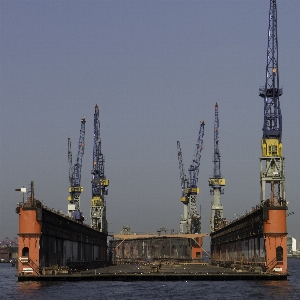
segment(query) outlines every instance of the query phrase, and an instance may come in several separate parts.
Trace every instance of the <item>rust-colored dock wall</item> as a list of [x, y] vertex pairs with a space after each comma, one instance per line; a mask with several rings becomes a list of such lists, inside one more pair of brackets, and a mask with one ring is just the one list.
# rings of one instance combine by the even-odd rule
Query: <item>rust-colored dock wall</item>
[[249, 213], [238, 219], [224, 226], [211, 234], [211, 260], [213, 264], [230, 266], [233, 264], [244, 265], [261, 266], [263, 271], [268, 272], [277, 272], [283, 274], [287, 273], [287, 245], [286, 238], [287, 234], [286, 225], [286, 207], [282, 206], [258, 206]]
[[39, 274], [43, 268], [55, 266], [60, 267], [68, 266], [77, 268], [86, 268], [97, 267], [107, 264], [107, 235], [92, 228], [87, 225], [77, 222], [68, 217], [44, 207], [40, 204], [35, 207], [20, 206], [16, 208], [19, 215], [19, 247], [18, 254], [19, 258], [18, 265], [18, 273]]
[[139, 238], [137, 234], [136, 238], [124, 239], [116, 239], [110, 240], [110, 247], [112, 255], [112, 262], [116, 263], [124, 261], [137, 260], [145, 260], [149, 259], [154, 260], [181, 260], [185, 261], [198, 260], [202, 260], [202, 237], [197, 237], [197, 244], [192, 238], [176, 237], [171, 235], [165, 236], [148, 237]]
[[266, 255], [266, 263], [269, 268], [273, 268], [279, 272], [287, 272], [287, 238], [286, 215], [286, 210], [279, 206], [269, 208], [267, 218], [264, 223], [264, 232]]

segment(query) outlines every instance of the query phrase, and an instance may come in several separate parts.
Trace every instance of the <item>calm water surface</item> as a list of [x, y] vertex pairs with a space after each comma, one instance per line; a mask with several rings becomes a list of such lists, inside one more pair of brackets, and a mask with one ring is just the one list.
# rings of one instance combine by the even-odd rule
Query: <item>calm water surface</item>
[[5, 263], [0, 263], [0, 299], [69, 299], [80, 299], [84, 300], [93, 299], [156, 299], [212, 299], [216, 300], [221, 299], [279, 299], [283, 300], [288, 299], [300, 299], [300, 259], [288, 259], [288, 265], [291, 276], [289, 276], [287, 281], [209, 281], [201, 281], [147, 282], [102, 282], [98, 281], [76, 282], [18, 282], [15, 276], [17, 270], [9, 264]]

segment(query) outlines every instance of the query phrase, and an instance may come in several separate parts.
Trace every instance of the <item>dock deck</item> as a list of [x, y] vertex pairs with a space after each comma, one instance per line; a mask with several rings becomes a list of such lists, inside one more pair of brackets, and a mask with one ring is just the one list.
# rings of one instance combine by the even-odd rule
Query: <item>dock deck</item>
[[92, 281], [90, 280], [99, 281], [184, 281], [188, 280], [197, 281], [208, 281], [206, 280], [217, 281], [246, 280], [287, 280], [288, 274], [272, 274], [249, 272], [250, 271], [233, 270], [229, 268], [218, 267], [207, 264], [191, 264], [163, 265], [159, 268], [154, 266], [144, 265], [125, 264], [123, 265], [112, 266], [101, 268], [81, 271], [79, 272], [73, 271], [68, 274], [58, 273], [55, 275], [16, 275], [19, 281]]

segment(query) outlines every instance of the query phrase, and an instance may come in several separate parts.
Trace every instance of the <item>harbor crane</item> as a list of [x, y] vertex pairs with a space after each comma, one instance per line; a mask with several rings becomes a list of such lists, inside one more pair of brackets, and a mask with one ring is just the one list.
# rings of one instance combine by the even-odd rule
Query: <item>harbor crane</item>
[[92, 176], [92, 198], [91, 203], [90, 216], [91, 226], [101, 232], [107, 233], [108, 227], [107, 229], [106, 208], [106, 204], [105, 197], [107, 194], [107, 186], [109, 185], [109, 181], [106, 177], [104, 171], [104, 162], [105, 162], [103, 154], [101, 150], [100, 126], [99, 113], [99, 109], [98, 105], [95, 106], [94, 121], [94, 135], [93, 158], [93, 168], [91, 172]]
[[187, 223], [188, 221], [188, 199], [186, 194], [186, 190], [185, 190], [188, 186], [188, 180], [185, 173], [183, 164], [182, 153], [180, 143], [181, 142], [177, 141], [177, 149], [179, 165], [180, 174], [181, 184], [182, 195], [181, 200], [184, 206], [184, 212], [180, 221], [180, 233], [183, 233], [184, 231], [184, 224], [189, 224]]
[[[260, 174], [261, 194], [260, 199], [263, 205], [267, 200], [271, 206], [286, 206], [285, 187], [285, 173], [284, 158], [282, 155], [282, 117], [279, 98], [283, 93], [283, 89], [279, 87], [278, 49], [277, 26], [277, 9], [276, 0], [270, 0], [268, 38], [266, 73], [265, 71], [266, 77], [265, 85], [259, 88], [259, 96], [264, 99], [264, 110], [263, 135], [261, 142], [262, 155], [260, 159]], [[270, 199], [267, 199], [266, 192], [266, 183], [270, 188]]]
[[85, 118], [81, 118], [80, 138], [79, 136], [78, 150], [76, 162], [73, 166], [72, 161], [71, 140], [72, 139], [68, 138], [68, 151], [69, 173], [69, 180], [70, 184], [69, 191], [70, 194], [68, 198], [69, 203], [68, 206], [68, 215], [74, 219], [78, 221], [83, 222], [84, 218], [80, 209], [80, 196], [83, 191], [83, 187], [81, 185], [81, 178], [82, 160], [84, 152], [85, 144], [85, 125], [86, 121]]
[[181, 202], [184, 204], [184, 214], [181, 219], [180, 224], [180, 233], [184, 233], [183, 225], [186, 224], [186, 233], [201, 233], [201, 217], [197, 210], [196, 201], [198, 193], [199, 195], [200, 190], [197, 186], [200, 165], [201, 153], [203, 149], [204, 125], [205, 125], [204, 121], [200, 122], [200, 127], [193, 161], [188, 170], [189, 172], [189, 179], [186, 178], [183, 167], [181, 147], [179, 142], [177, 142], [177, 146], [179, 165], [181, 182], [182, 192]]
[[216, 103], [215, 106], [214, 134], [214, 151], [213, 164], [214, 162], [213, 175], [209, 179], [209, 186], [211, 186], [210, 192], [213, 197], [212, 205], [211, 210], [210, 227], [211, 233], [218, 229], [220, 224], [223, 217], [223, 207], [220, 202], [220, 198], [221, 194], [224, 194], [224, 189], [221, 188], [225, 185], [225, 180], [226, 179], [222, 178], [220, 165], [221, 163], [220, 158], [221, 158], [219, 150], [219, 120], [218, 103]]

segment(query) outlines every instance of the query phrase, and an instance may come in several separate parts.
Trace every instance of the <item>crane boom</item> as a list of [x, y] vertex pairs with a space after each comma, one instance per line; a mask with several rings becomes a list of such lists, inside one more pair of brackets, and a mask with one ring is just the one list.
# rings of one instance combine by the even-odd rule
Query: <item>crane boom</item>
[[69, 180], [70, 186], [72, 186], [73, 178], [73, 174], [74, 172], [73, 173], [72, 157], [71, 144], [71, 140], [72, 139], [68, 138], [68, 155], [69, 171]]
[[189, 170], [190, 176], [190, 188], [197, 188], [198, 179], [200, 163], [202, 148], [203, 150], [203, 146], [204, 126], [205, 124], [203, 120], [200, 124], [200, 127], [197, 141], [195, 151], [193, 162], [190, 166]]
[[180, 173], [181, 185], [182, 193], [181, 202], [185, 203], [187, 200], [185, 192], [186, 184], [187, 186], [187, 181], [184, 169], [183, 161], [182, 157], [182, 153], [180, 143], [181, 142], [177, 141], [177, 149], [178, 155], [179, 167]]
[[107, 233], [106, 207], [105, 196], [108, 193], [106, 188], [109, 184], [109, 182], [106, 178], [104, 171], [104, 164], [105, 160], [101, 150], [100, 125], [99, 114], [99, 109], [98, 105], [95, 106], [94, 121], [94, 135], [93, 158], [93, 168], [91, 172], [92, 176], [92, 196], [90, 214], [91, 222], [91, 226], [99, 231]]
[[282, 127], [282, 118], [279, 97], [283, 94], [283, 89], [279, 87], [278, 51], [277, 26], [277, 9], [276, 0], [270, 0], [269, 22], [268, 37], [267, 61], [266, 70], [266, 79], [264, 87], [260, 87], [259, 92], [260, 96], [264, 99], [264, 114], [263, 133], [263, 137], [264, 141], [269, 138], [276, 138], [281, 143]]
[[76, 162], [73, 166], [72, 163], [71, 139], [68, 137], [68, 151], [69, 173], [69, 178], [70, 186], [69, 191], [70, 195], [68, 198], [69, 202], [68, 207], [68, 212], [69, 216], [79, 221], [83, 221], [84, 218], [80, 209], [80, 196], [83, 191], [83, 187], [81, 185], [81, 178], [82, 160], [84, 152], [85, 144], [85, 125], [86, 121], [84, 117], [81, 120], [80, 136], [79, 137], [78, 150]]
[[189, 170], [190, 178], [190, 188], [197, 188], [198, 179], [200, 163], [202, 149], [203, 149], [204, 126], [205, 124], [203, 120], [200, 124], [200, 127], [197, 141], [195, 151], [193, 162], [190, 166]]
[[216, 178], [221, 178], [220, 161], [219, 142], [219, 120], [218, 109], [218, 105], [216, 102], [215, 107], [215, 112], [214, 131], [214, 157], [213, 164], [214, 162], [213, 177]]

